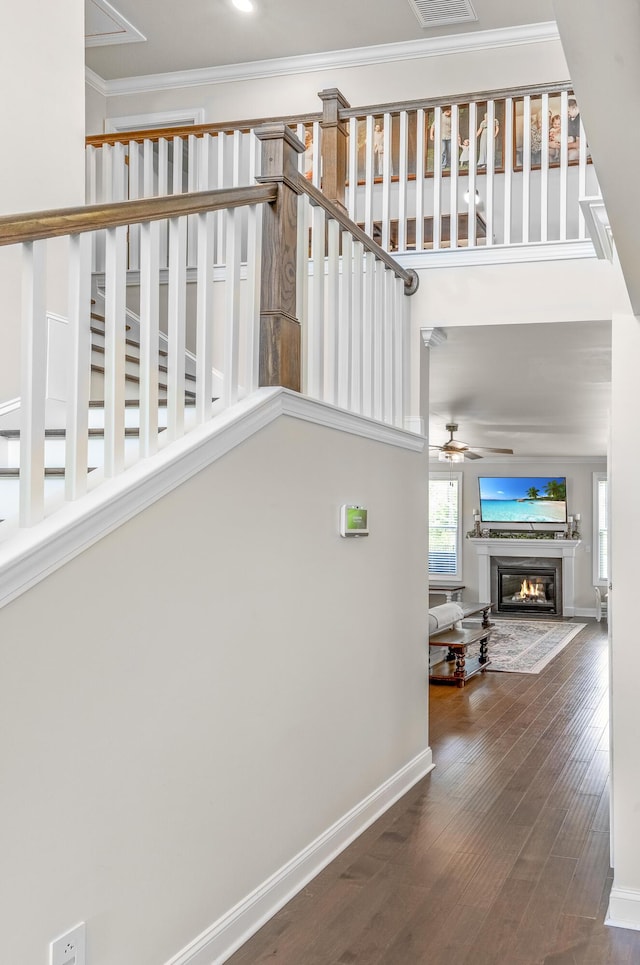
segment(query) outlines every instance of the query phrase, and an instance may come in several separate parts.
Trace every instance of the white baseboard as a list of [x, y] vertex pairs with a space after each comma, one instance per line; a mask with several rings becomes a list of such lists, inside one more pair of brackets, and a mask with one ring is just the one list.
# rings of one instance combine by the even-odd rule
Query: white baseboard
[[267, 921], [357, 837], [390, 807], [418, 781], [434, 768], [431, 749], [427, 748], [364, 799], [302, 851], [204, 931], [165, 965], [221, 965]]
[[611, 891], [607, 916], [604, 923], [610, 926], [640, 930], [640, 891], [634, 891], [618, 888], [614, 885]]

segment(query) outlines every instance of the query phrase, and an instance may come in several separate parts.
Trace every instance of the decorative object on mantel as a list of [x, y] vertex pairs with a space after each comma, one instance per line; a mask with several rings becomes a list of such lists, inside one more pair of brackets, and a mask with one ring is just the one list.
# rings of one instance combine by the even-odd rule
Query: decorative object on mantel
[[538, 674], [556, 656], [560, 653], [575, 636], [584, 628], [587, 624], [534, 620], [496, 620], [494, 624], [491, 645], [491, 664], [486, 671]]
[[474, 537], [479, 538], [481, 535], [480, 521], [481, 517], [476, 507], [473, 511], [474, 525], [474, 529], [473, 533]]
[[485, 530], [476, 533], [475, 530], [467, 534], [467, 538], [521, 539], [555, 539], [555, 533], [546, 531], [530, 531], [510, 530], [506, 531], [490, 530]]

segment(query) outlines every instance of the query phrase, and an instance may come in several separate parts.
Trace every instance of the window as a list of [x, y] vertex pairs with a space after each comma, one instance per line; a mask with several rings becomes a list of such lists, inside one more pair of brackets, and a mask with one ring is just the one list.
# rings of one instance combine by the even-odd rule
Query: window
[[462, 473], [431, 473], [429, 479], [429, 533], [428, 568], [429, 576], [435, 581], [440, 580], [444, 582], [454, 579], [459, 579], [461, 575], [461, 555], [460, 510], [462, 483]]
[[594, 585], [609, 584], [609, 551], [608, 528], [608, 481], [605, 473], [593, 473], [594, 485], [593, 489], [594, 549], [593, 555], [594, 563]]

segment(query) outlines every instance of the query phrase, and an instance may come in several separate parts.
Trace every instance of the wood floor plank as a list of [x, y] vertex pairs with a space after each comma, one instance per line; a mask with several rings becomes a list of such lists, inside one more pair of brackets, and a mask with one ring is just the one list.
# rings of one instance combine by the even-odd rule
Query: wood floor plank
[[430, 686], [430, 741], [436, 767], [314, 879], [229, 960], [229, 965], [410, 965], [640, 965], [640, 932], [604, 926], [612, 881], [609, 860], [607, 625], [585, 620], [587, 625], [539, 675], [488, 673], [470, 680], [464, 689]]

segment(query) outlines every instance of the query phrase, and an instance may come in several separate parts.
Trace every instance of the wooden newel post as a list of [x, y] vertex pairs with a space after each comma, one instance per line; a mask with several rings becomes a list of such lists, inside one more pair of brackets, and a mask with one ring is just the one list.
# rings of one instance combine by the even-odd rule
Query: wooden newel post
[[340, 120], [340, 111], [351, 106], [337, 88], [322, 90], [318, 95], [323, 103], [323, 117], [320, 123], [322, 130], [322, 191], [327, 198], [345, 209], [345, 185], [347, 178], [348, 135], [349, 131], [347, 123]]
[[297, 197], [301, 192], [298, 186], [298, 154], [304, 152], [304, 145], [285, 124], [277, 123], [263, 125], [255, 129], [256, 136], [262, 143], [262, 175], [256, 179], [263, 183], [278, 183], [277, 201], [264, 207], [263, 218], [259, 367], [259, 386], [282, 386], [297, 391], [301, 390], [301, 332], [296, 313], [297, 205]]

